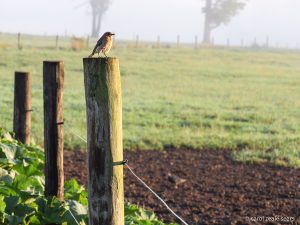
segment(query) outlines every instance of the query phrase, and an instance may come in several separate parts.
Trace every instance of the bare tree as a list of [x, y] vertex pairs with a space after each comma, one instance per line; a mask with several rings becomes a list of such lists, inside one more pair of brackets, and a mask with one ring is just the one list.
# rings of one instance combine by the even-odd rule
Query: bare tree
[[94, 37], [98, 37], [100, 32], [102, 20], [104, 14], [107, 10], [108, 9], [111, 2], [111, 0], [89, 0], [92, 11], [92, 31], [91, 36]]
[[222, 24], [226, 24], [230, 21], [233, 16], [237, 15], [239, 11], [243, 9], [245, 5], [247, 0], [205, 0], [206, 4], [204, 8], [203, 7], [203, 12], [205, 15], [204, 31], [203, 40], [203, 44], [210, 44], [211, 42], [211, 34], [212, 30], [218, 27]]

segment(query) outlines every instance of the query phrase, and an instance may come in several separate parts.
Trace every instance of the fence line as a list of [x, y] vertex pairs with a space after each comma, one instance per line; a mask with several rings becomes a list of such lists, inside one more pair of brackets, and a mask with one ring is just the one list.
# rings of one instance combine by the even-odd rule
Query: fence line
[[[62, 112], [63, 100], [63, 93], [64, 63], [61, 61], [44, 61], [43, 66], [44, 108], [44, 133], [45, 137], [44, 141], [45, 155], [45, 196], [56, 196], [62, 202], [64, 198], [63, 193], [64, 180], [63, 173], [63, 126], [64, 124]], [[146, 184], [141, 178], [137, 176], [128, 164], [128, 162], [123, 160], [122, 134], [121, 121], [121, 95], [119, 95], [119, 99], [115, 99], [113, 104], [109, 99], [100, 99], [113, 108], [103, 112], [106, 113], [114, 112], [113, 116], [106, 115], [102, 118], [103, 114], [99, 113], [99, 118], [95, 117], [96, 119], [112, 118], [108, 121], [103, 122], [103, 126], [108, 126], [112, 124], [116, 126], [119, 124], [119, 128], [110, 131], [115, 135], [113, 140], [116, 144], [117, 148], [108, 149], [113, 157], [113, 161], [109, 158], [105, 159], [102, 163], [107, 163], [108, 166], [114, 165], [125, 165], [135, 178], [147, 188], [157, 199], [161, 201], [170, 212], [185, 225], [189, 225], [185, 221], [172, 210], [163, 199]], [[105, 74], [99, 74], [107, 79], [98, 85], [101, 87], [113, 84], [118, 86], [111, 92], [103, 94], [108, 95], [114, 95], [120, 91], [120, 80], [119, 69], [116, 69], [111, 72], [102, 68], [108, 64], [106, 60], [115, 67], [119, 66], [116, 59], [104, 59], [104, 62], [99, 59], [94, 60], [100, 60], [98, 72], [105, 71]], [[104, 195], [112, 201], [113, 208], [115, 219], [113, 223], [108, 216], [107, 219], [108, 223], [114, 225], [124, 223], [124, 209], [123, 188], [117, 188], [119, 192], [114, 192], [104, 193]], [[111, 141], [111, 135], [105, 136], [101, 133], [97, 133], [98, 129], [90, 125], [89, 142], [93, 145], [99, 135], [104, 139], [100, 141]], [[90, 87], [93, 80], [87, 81], [90, 72], [94, 70], [94, 67], [90, 67], [94, 63], [93, 59], [86, 59], [85, 64], [89, 69], [85, 71], [85, 82], [86, 90], [90, 91]], [[104, 183], [98, 184], [96, 181], [96, 185], [89, 185], [89, 193], [95, 193], [94, 187], [98, 190], [99, 186], [108, 185], [114, 190], [116, 183]], [[119, 175], [121, 180], [118, 182], [117, 187], [123, 187], [123, 167], [112, 170], [114, 176]], [[101, 207], [96, 211], [92, 208], [94, 197], [89, 195], [89, 211], [94, 210], [94, 213], [101, 214]], [[94, 164], [99, 162], [97, 161], [91, 165], [89, 159], [89, 169], [93, 171], [96, 176], [101, 178], [101, 174], [97, 175], [96, 171], [100, 172]], [[67, 125], [67, 129], [87, 144], [87, 140], [79, 135]], [[90, 159], [100, 153], [98, 148], [91, 148], [88, 152], [95, 151], [94, 155], [89, 155]], [[92, 94], [87, 101], [87, 106], [94, 97]], [[68, 210], [78, 225], [79, 224], [71, 211]], [[96, 219], [90, 224], [98, 224]], [[90, 123], [94, 121], [91, 115]], [[95, 202], [97, 206], [100, 202]], [[90, 213], [90, 218], [94, 218]], [[106, 217], [101, 218], [106, 221]], [[103, 193], [99, 193], [101, 197]], [[37, 108], [35, 111], [39, 111]]]
[[[271, 45], [271, 37], [267, 35], [259, 41], [257, 37], [248, 38], [247, 44], [245, 39], [242, 37], [238, 40], [233, 41], [228, 38], [221, 40], [221, 37], [216, 44], [212, 36], [210, 45], [203, 45], [196, 35], [193, 42], [191, 36], [189, 42], [182, 42], [180, 34], [174, 37], [174, 41], [161, 41], [161, 35], [159, 34], [155, 40], [151, 41], [146, 41], [140, 40], [139, 36], [137, 33], [134, 40], [122, 40], [124, 45], [136, 47], [143, 47], [167, 48], [179, 48], [183, 47], [194, 48], [199, 48], [207, 46], [211, 47], [232, 48], [248, 48], [277, 49], [281, 49], [300, 50], [297, 42], [293, 44], [283, 43], [279, 45], [275, 40]], [[93, 38], [93, 39], [89, 36], [79, 38], [62, 36], [56, 35], [57, 36], [39, 37], [42, 39], [48, 40], [48, 44], [44, 46], [39, 46], [41, 47], [57, 49], [64, 48], [70, 48], [77, 51], [80, 50], [85, 50], [89, 48], [89, 41], [96, 42], [97, 38]], [[17, 48], [21, 50], [28, 45], [28, 46], [33, 47], [34, 45], [28, 43], [28, 36], [33, 36], [24, 34], [20, 33], [15, 34], [17, 39]], [[113, 46], [120, 46], [119, 42]], [[66, 44], [69, 38], [70, 43]], [[77, 43], [72, 44], [72, 40]], [[52, 41], [48, 38], [53, 38]], [[9, 36], [9, 34], [2, 34]]]

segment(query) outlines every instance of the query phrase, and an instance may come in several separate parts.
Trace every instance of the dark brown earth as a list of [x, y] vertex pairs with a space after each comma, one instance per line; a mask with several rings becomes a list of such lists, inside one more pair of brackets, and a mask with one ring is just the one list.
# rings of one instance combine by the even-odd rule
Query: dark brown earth
[[[221, 225], [234, 224], [300, 224], [300, 169], [287, 168], [266, 164], [255, 165], [236, 162], [231, 159], [229, 151], [214, 151], [172, 150], [162, 151], [126, 151], [125, 156], [129, 161], [129, 165], [135, 172], [139, 176], [168, 203], [171, 208], [190, 224], [202, 225], [221, 224]], [[178, 222], [154, 196], [133, 177], [125, 166], [124, 170], [125, 174], [124, 181], [126, 200], [154, 210], [156, 214], [166, 222]], [[82, 184], [87, 185], [86, 157], [86, 153], [75, 151], [65, 151], [65, 173], [67, 179], [74, 177]], [[186, 179], [186, 182], [176, 185], [175, 183], [179, 178]]]

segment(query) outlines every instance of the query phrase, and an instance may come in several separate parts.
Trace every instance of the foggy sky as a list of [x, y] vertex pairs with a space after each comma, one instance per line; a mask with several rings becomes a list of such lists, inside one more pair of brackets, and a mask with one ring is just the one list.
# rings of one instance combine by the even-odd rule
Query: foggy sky
[[[204, 4], [202, 0], [114, 0], [108, 11], [106, 12], [102, 26], [101, 33], [105, 31], [111, 31], [117, 33], [117, 38], [122, 39], [133, 40], [138, 33], [141, 40], [147, 40], [152, 41], [156, 40], [157, 35], [160, 35], [162, 41], [176, 41], [176, 36], [180, 35], [182, 41], [189, 42], [193, 42], [196, 34], [202, 41], [204, 15], [200, 12]], [[75, 7], [89, 0], [0, 0], [0, 32], [17, 32], [37, 34], [62, 35], [66, 34], [70, 35], [85, 36], [90, 34], [91, 26], [91, 18], [89, 5], [88, 3], [82, 7]], [[216, 43], [226, 43], [226, 39], [229, 38], [231, 43], [239, 44], [242, 38], [246, 44], [253, 42], [255, 36], [259, 43], [264, 43], [268, 35], [273, 46], [278, 42], [282, 46], [289, 44], [291, 47], [300, 44], [300, 0], [248, 0], [248, 3], [243, 11], [237, 16], [226, 26], [222, 26], [213, 31], [212, 35]]]

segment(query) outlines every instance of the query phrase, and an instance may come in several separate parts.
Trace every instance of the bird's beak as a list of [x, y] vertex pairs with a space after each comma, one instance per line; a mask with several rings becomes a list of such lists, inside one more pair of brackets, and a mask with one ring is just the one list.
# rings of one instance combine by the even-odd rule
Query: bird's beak
[[115, 35], [113, 32], [111, 35]]

